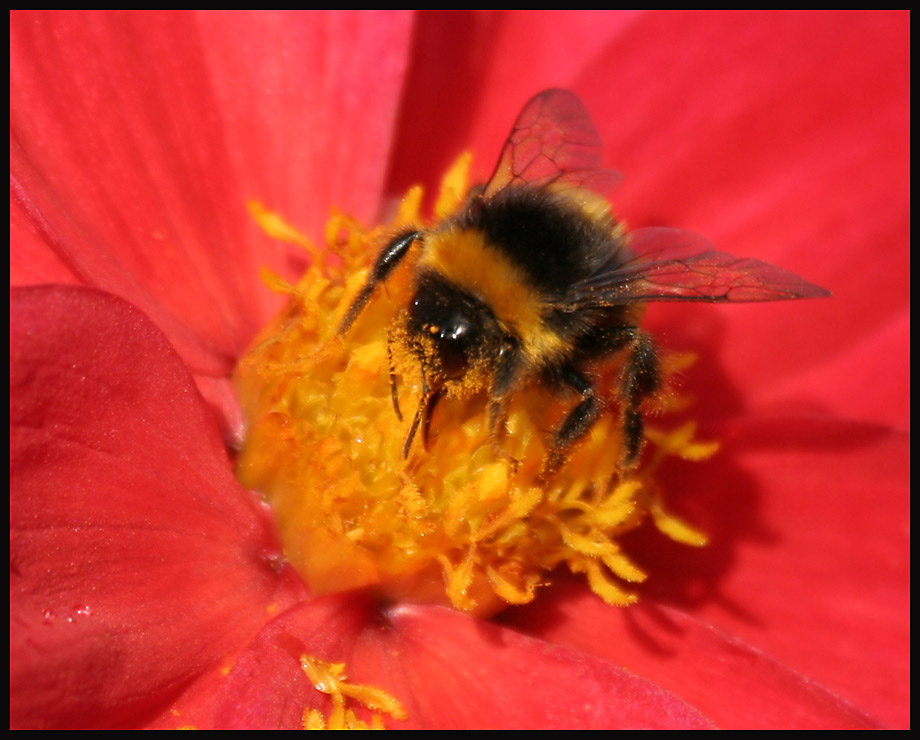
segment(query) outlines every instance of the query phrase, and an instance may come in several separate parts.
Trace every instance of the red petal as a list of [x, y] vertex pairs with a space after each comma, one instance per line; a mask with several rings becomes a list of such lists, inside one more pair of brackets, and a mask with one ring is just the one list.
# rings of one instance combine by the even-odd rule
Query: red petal
[[759, 647], [788, 666], [826, 686], [890, 726], [909, 726], [910, 645], [910, 435], [874, 426], [843, 422], [780, 419], [742, 421], [723, 428], [725, 465], [702, 466], [689, 491], [686, 476], [663, 481], [670, 491], [682, 484], [696, 511], [687, 515], [710, 531], [717, 553], [732, 566], [720, 565], [719, 598], [703, 600], [694, 606], [695, 615]]
[[[327, 712], [331, 706], [328, 698], [314, 689], [300, 665], [301, 655], [307, 655], [331, 662], [349, 661], [353, 658], [357, 636], [367, 624], [374, 607], [370, 600], [359, 594], [346, 594], [316, 599], [309, 603], [292, 608], [266, 626], [247, 647], [228, 676], [215, 706], [214, 726], [224, 728], [302, 729], [304, 710], [311, 707]], [[349, 676], [356, 678], [348, 665]]]
[[262, 623], [273, 600], [289, 598], [279, 593], [279, 556], [271, 519], [259, 502], [235, 481], [217, 429], [183, 365], [160, 332], [144, 315], [120, 299], [88, 288], [46, 287], [11, 291], [10, 480], [11, 723], [20, 726], [103, 726], [139, 724], [174, 701], [200, 675], [219, 667]]
[[709, 727], [707, 720], [674, 696], [632, 674], [581, 653], [535, 640], [445, 608], [406, 606], [380, 612], [378, 605], [358, 594], [319, 599], [292, 610], [267, 626], [246, 651], [227, 680], [217, 712], [217, 726], [300, 728], [305, 707], [328, 711], [328, 699], [313, 689], [299, 665], [303, 653], [331, 662], [344, 662], [351, 682], [377, 686], [397, 698], [409, 714], [405, 723], [387, 719], [387, 726], [409, 729], [536, 728]]
[[333, 203], [364, 219], [375, 214], [389, 150], [390, 131], [402, 78], [410, 26], [407, 15], [190, 13], [100, 14], [15, 13], [11, 18], [11, 233], [11, 281], [15, 284], [68, 278], [105, 288], [130, 300], [154, 318], [196, 373], [228, 376], [236, 358], [278, 302], [257, 280], [264, 262], [290, 276], [293, 258], [304, 259], [261, 233], [246, 211], [247, 200], [259, 200], [316, 237]]
[[561, 644], [570, 645], [601, 656], [673, 692], [711, 718], [720, 728], [754, 729], [875, 727], [873, 720], [834, 695], [752, 647], [677, 610], [644, 603], [628, 609], [610, 609], [580, 584], [564, 583], [555, 587], [540, 609], [532, 608], [509, 614], [508, 622]]
[[[741, 422], [723, 430], [724, 448], [710, 465], [671, 465], [660, 479], [673, 505], [710, 535], [710, 546], [696, 551], [658, 537], [639, 538], [626, 546], [651, 575], [643, 590], [643, 601], [677, 605], [693, 617], [652, 610], [632, 618], [566, 591], [507, 617], [540, 635], [617, 660], [692, 702], [721, 726], [832, 726], [861, 724], [857, 713], [841, 702], [836, 711], [812, 680], [888, 726], [908, 726], [910, 716], [909, 437], [863, 424], [785, 420]], [[687, 688], [704, 685], [712, 696], [705, 701]], [[776, 707], [761, 699], [782, 694], [788, 698]], [[725, 660], [728, 670], [711, 676]]]
[[373, 665], [378, 675], [392, 677], [393, 694], [408, 697], [410, 719], [407, 725], [415, 727], [484, 727], [546, 729], [711, 728], [710, 721], [678, 697], [616, 665], [592, 659], [588, 654], [529, 638], [444, 608], [405, 606], [389, 614], [391, 629], [367, 631], [359, 644], [361, 661], [368, 660], [368, 673]]

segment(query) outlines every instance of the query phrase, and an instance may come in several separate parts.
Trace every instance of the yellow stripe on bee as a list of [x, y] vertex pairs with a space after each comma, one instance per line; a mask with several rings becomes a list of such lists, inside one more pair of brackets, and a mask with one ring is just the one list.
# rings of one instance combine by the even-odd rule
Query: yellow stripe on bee
[[454, 285], [486, 304], [501, 323], [522, 341], [524, 355], [534, 362], [559, 354], [566, 349], [565, 343], [557, 334], [546, 327], [542, 317], [546, 307], [536, 290], [529, 285], [523, 271], [498, 249], [489, 247], [482, 232], [472, 229], [461, 229], [453, 226], [446, 229], [428, 233], [425, 237], [425, 246], [419, 262], [419, 267], [431, 269], [441, 275]]

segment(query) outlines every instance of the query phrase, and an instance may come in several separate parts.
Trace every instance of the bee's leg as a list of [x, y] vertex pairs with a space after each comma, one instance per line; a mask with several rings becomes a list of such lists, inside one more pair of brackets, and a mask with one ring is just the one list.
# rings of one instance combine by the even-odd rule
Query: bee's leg
[[500, 451], [501, 429], [505, 418], [504, 397], [493, 397], [489, 399], [487, 408], [488, 416], [488, 423], [491, 443], [494, 450]]
[[554, 435], [553, 447], [544, 466], [542, 477], [547, 477], [557, 470], [565, 460], [565, 452], [590, 429], [596, 421], [599, 411], [595, 389], [589, 380], [571, 364], [558, 369], [556, 379], [579, 393], [583, 397], [565, 419]]
[[421, 396], [417, 410], [411, 426], [404, 444], [402, 455], [404, 459], [408, 458], [408, 454], [417, 431], [429, 402], [430, 395], [426, 392]]
[[622, 403], [623, 447], [622, 464], [631, 468], [636, 462], [643, 445], [644, 423], [640, 407], [643, 400], [654, 393], [659, 389], [661, 380], [657, 349], [651, 337], [637, 329], [631, 329], [632, 338], [627, 348], [628, 353], [623, 367], [620, 386]]
[[422, 441], [425, 449], [428, 450], [428, 443], [431, 419], [434, 412], [435, 408], [440, 400], [445, 394], [445, 390], [442, 388], [429, 395], [427, 404], [423, 415], [422, 424]]
[[376, 285], [387, 277], [405, 256], [413, 242], [421, 236], [420, 230], [400, 235], [390, 242], [379, 254], [372, 267], [366, 283], [359, 292], [344, 316], [337, 333], [342, 336], [351, 326], [372, 295]]
[[422, 391], [414, 418], [403, 447], [403, 459], [407, 458], [414, 438], [420, 426], [423, 431], [423, 440], [426, 447], [430, 414], [435, 405], [444, 393], [443, 387], [433, 391], [423, 375], [422, 380]]
[[403, 421], [398, 399], [398, 390], [397, 379], [392, 356], [392, 344], [394, 340], [392, 331], [387, 331], [387, 343], [386, 347], [391, 391], [391, 397], [394, 410], [399, 421]]
[[508, 457], [501, 447], [501, 433], [505, 418], [505, 412], [506, 400], [518, 379], [520, 364], [517, 341], [510, 337], [506, 337], [498, 351], [495, 360], [495, 369], [489, 393], [488, 412], [488, 421], [491, 444], [496, 453]]

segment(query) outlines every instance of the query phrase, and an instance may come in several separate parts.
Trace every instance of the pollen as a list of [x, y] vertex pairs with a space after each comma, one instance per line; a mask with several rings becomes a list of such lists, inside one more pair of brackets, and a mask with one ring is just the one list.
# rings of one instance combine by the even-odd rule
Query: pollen
[[[333, 707], [326, 718], [318, 709], [305, 709], [303, 716], [303, 729], [384, 729], [382, 713], [398, 719], [406, 719], [407, 714], [399, 701], [381, 689], [371, 686], [351, 683], [345, 673], [345, 663], [329, 663], [308, 655], [303, 655], [300, 662], [303, 670], [317, 691], [329, 695]], [[357, 716], [354, 708], [356, 704], [373, 711], [369, 724]]]
[[[632, 586], [647, 577], [620, 544], [624, 534], [648, 523], [676, 541], [699, 547], [706, 537], [668, 511], [653, 474], [666, 457], [700, 460], [714, 453], [717, 445], [697, 441], [692, 424], [673, 431], [647, 430], [643, 465], [620, 470], [621, 427], [617, 397], [619, 367], [614, 363], [595, 372], [598, 397], [607, 399], [603, 414], [549, 478], [543, 466], [551, 450], [553, 434], [571, 409], [573, 401], [533, 382], [510, 396], [500, 440], [490, 433], [486, 396], [481, 379], [471, 378], [464, 393], [446, 393], [404, 455], [415, 409], [426, 391], [418, 364], [409, 349], [399, 320], [412, 298], [413, 257], [408, 257], [386, 278], [344, 336], [338, 333], [344, 314], [364, 284], [373, 258], [394, 234], [428, 226], [420, 214], [421, 190], [415, 187], [405, 198], [391, 224], [369, 230], [342, 215], [333, 215], [326, 230], [327, 246], [321, 250], [265, 209], [250, 207], [257, 220], [271, 235], [303, 245], [312, 259], [304, 277], [294, 285], [266, 273], [268, 287], [289, 297], [287, 307], [259, 336], [238, 366], [236, 380], [248, 431], [237, 465], [241, 482], [264, 495], [276, 514], [287, 558], [315, 594], [369, 588], [385, 601], [440, 603], [484, 616], [531, 600], [559, 567], [583, 575], [593, 592], [612, 605], [627, 605], [637, 599]], [[466, 189], [467, 157], [447, 176], [434, 210], [440, 219], [458, 209]], [[680, 404], [673, 393], [664, 395], [660, 416]], [[678, 362], [665, 363], [665, 372], [678, 370]]]

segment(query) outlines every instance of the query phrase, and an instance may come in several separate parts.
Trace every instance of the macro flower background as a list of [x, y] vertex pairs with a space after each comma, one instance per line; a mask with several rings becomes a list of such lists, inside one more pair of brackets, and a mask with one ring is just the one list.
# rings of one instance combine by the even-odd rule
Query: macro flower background
[[[11, 724], [18, 726], [298, 726], [305, 706], [326, 706], [291, 656], [302, 651], [346, 663], [354, 681], [381, 686], [405, 703], [409, 726], [909, 726], [909, 14], [337, 14], [16, 14], [11, 15]], [[294, 280], [305, 258], [261, 233], [245, 208], [256, 199], [318, 241], [331, 207], [371, 224], [415, 181], [432, 186], [459, 150], [471, 148], [485, 177], [523, 101], [549, 86], [569, 87], [585, 101], [604, 143], [606, 163], [626, 174], [613, 205], [632, 228], [663, 223], [702, 233], [725, 251], [773, 262], [833, 291], [831, 300], [748, 306], [653, 306], [646, 324], [669, 349], [701, 354], [684, 379], [703, 438], [721, 439], [724, 450], [708, 464], [671, 466], [662, 472], [672, 507], [710, 535], [710, 546], [697, 552], [646, 534], [629, 544], [651, 576], [636, 608], [612, 610], [576, 581], [560, 578], [531, 604], [484, 623], [450, 610], [405, 605], [382, 611], [359, 593], [314, 599], [282, 560], [270, 513], [235, 481], [225, 444], [239, 439], [241, 421], [228, 383], [235, 361], [279, 305], [258, 279], [261, 265]]]

